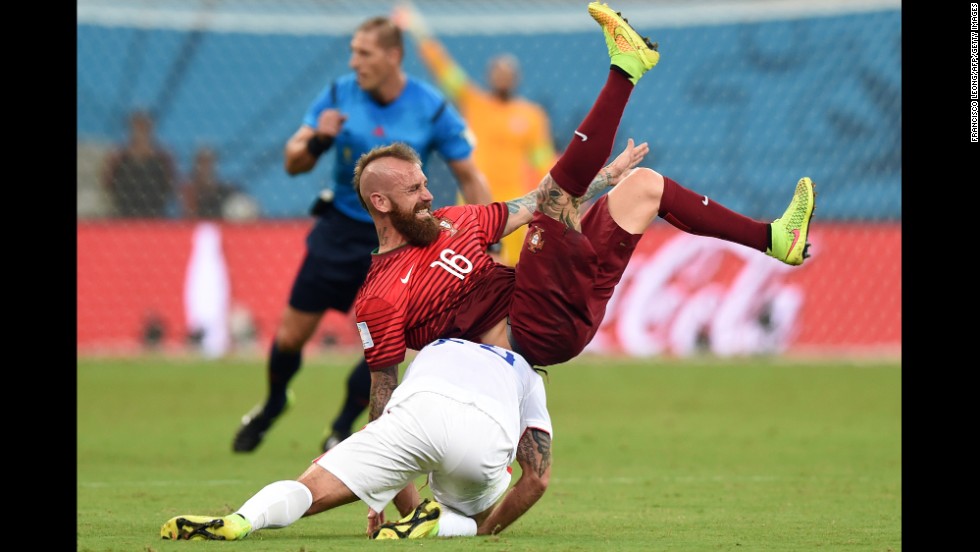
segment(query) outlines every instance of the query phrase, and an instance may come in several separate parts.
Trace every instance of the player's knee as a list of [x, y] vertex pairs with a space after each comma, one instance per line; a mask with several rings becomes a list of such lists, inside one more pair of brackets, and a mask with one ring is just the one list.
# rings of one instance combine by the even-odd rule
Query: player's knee
[[660, 203], [664, 195], [664, 179], [663, 175], [652, 169], [645, 167], [637, 167], [629, 176], [625, 178], [610, 191], [610, 210], [618, 223], [631, 232], [634, 224], [644, 227], [655, 217], [660, 210]]
[[285, 311], [282, 319], [276, 331], [275, 337], [277, 346], [281, 351], [290, 352], [299, 352], [309, 340], [316, 330], [322, 317], [323, 313], [307, 313], [288, 307]]
[[305, 341], [297, 339], [293, 336], [282, 333], [278, 333], [276, 339], [277, 348], [282, 352], [299, 352], [305, 343]]
[[659, 173], [652, 169], [645, 167], [637, 167], [629, 178], [638, 180], [636, 184], [642, 191], [644, 197], [659, 204], [664, 192], [664, 177]]

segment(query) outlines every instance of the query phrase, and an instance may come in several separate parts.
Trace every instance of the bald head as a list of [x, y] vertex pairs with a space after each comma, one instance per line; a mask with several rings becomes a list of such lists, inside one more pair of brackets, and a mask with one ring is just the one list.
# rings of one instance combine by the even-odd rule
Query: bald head
[[371, 216], [379, 235], [379, 253], [383, 253], [406, 244], [425, 247], [435, 241], [440, 234], [440, 225], [431, 213], [433, 197], [427, 187], [427, 180], [422, 170], [420, 158], [410, 146], [402, 143], [395, 143], [390, 145], [374, 148], [360, 157], [356, 165], [353, 184], [361, 203]]
[[371, 200], [373, 193], [388, 197], [398, 187], [412, 184], [415, 179], [424, 179], [421, 169], [421, 160], [415, 151], [409, 146], [403, 143], [394, 143], [389, 145], [377, 147], [362, 155], [355, 166], [353, 185], [364, 208], [373, 215], [378, 212]]

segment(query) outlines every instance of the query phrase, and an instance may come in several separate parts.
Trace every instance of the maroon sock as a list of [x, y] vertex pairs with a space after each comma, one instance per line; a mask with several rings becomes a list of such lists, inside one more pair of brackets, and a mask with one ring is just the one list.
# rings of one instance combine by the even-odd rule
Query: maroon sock
[[569, 144], [550, 172], [551, 176], [561, 188], [574, 197], [579, 197], [584, 195], [589, 185], [608, 160], [611, 153], [616, 133], [627, 102], [634, 86], [618, 68], [612, 68], [604, 85], [590, 111], [576, 131]]
[[687, 189], [668, 177], [664, 177], [664, 190], [658, 215], [674, 226], [687, 233], [713, 237], [740, 244], [765, 252], [769, 245], [768, 223], [756, 221], [730, 210], [714, 200]]

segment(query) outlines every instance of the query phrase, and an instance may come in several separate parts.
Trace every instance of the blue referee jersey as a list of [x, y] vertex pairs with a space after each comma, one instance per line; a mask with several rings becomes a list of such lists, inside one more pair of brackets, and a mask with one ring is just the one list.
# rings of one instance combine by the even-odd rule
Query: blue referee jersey
[[[342, 77], [325, 87], [306, 112], [302, 123], [316, 129], [318, 116], [324, 110], [334, 108], [346, 115], [347, 119], [332, 146], [335, 150], [331, 187], [334, 192], [334, 205], [342, 213], [355, 220], [371, 223], [371, 218], [361, 205], [352, 184], [355, 165], [360, 156], [375, 147], [398, 142], [406, 143], [416, 150], [423, 162], [423, 172], [430, 154], [435, 150], [447, 162], [463, 159], [471, 155], [474, 145], [472, 135], [458, 110], [432, 85], [409, 76], [404, 90], [395, 101], [387, 105], [380, 105], [358, 86], [355, 75], [351, 73]], [[434, 208], [454, 204], [458, 187], [452, 182], [429, 182], [430, 191], [434, 197]]]

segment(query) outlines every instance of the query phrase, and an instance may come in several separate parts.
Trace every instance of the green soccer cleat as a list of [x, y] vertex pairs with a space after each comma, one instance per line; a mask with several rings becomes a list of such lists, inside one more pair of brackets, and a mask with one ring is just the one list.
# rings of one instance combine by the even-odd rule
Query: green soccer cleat
[[267, 431], [280, 416], [289, 410], [295, 401], [293, 390], [287, 390], [285, 405], [278, 415], [272, 417], [266, 416], [263, 411], [264, 407], [263, 403], [258, 404], [242, 417], [241, 424], [233, 440], [233, 452], [253, 452], [262, 441]]
[[815, 188], [811, 178], [803, 177], [798, 181], [793, 199], [781, 217], [770, 223], [772, 239], [770, 247], [766, 250], [766, 254], [790, 265], [801, 265], [805, 259], [809, 257], [808, 249], [810, 245], [807, 241], [809, 223], [815, 207]]
[[372, 534], [371, 538], [377, 540], [386, 539], [414, 539], [437, 536], [439, 526], [440, 508], [439, 504], [429, 499], [423, 499], [411, 514], [396, 522], [385, 523]]
[[160, 534], [163, 540], [243, 540], [251, 531], [251, 525], [245, 518], [238, 514], [232, 514], [221, 518], [189, 515], [171, 518], [162, 526]]
[[612, 64], [624, 70], [629, 76], [631, 82], [635, 85], [644, 74], [659, 62], [658, 43], [651, 43], [649, 39], [641, 36], [631, 27], [626, 19], [618, 12], [614, 12], [606, 3], [592, 2], [588, 4], [589, 14], [601, 25]]

